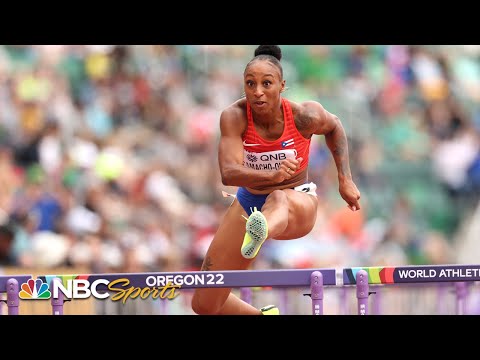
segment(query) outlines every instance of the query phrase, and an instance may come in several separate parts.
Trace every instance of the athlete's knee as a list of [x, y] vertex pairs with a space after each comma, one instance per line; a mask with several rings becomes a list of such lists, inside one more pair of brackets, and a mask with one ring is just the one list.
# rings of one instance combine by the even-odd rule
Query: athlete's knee
[[286, 193], [284, 191], [280, 190], [274, 190], [273, 192], [269, 194], [266, 200], [266, 203], [273, 204], [276, 206], [288, 205], [288, 197]]
[[191, 306], [193, 311], [198, 315], [214, 315], [218, 313], [221, 307], [217, 305], [215, 301], [205, 301], [205, 297], [200, 296], [200, 295], [197, 290], [192, 297]]

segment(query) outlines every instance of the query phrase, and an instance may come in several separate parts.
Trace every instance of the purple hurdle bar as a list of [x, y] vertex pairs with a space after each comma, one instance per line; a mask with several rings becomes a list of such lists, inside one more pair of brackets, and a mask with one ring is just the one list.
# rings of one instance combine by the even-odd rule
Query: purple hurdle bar
[[57, 295], [57, 297], [54, 297], [53, 288], [53, 282], [56, 281], [61, 282], [61, 279], [57, 278], [54, 278], [50, 283], [51, 298], [52, 314], [53, 315], [63, 315], [64, 307], [64, 296], [62, 292], [60, 290]]
[[356, 294], [358, 301], [358, 315], [368, 315], [368, 306], [369, 288], [368, 273], [364, 270], [359, 270], [356, 274]]
[[312, 309], [312, 315], [323, 315], [323, 274], [319, 271], [314, 271], [311, 275], [311, 282], [310, 287], [311, 291]]
[[[336, 278], [335, 269], [279, 269], [275, 270], [237, 270], [215, 271], [181, 272], [125, 273], [90, 274], [68, 275], [44, 275], [36, 277], [49, 284], [52, 279], [57, 277], [61, 279], [65, 276], [69, 279], [79, 276], [91, 282], [100, 279], [112, 281], [122, 278], [127, 279], [131, 287], [161, 286], [170, 281], [175, 284], [181, 284], [181, 289], [208, 288], [231, 288], [254, 287], [301, 287], [310, 285], [310, 277], [313, 271], [321, 271], [323, 278], [324, 285], [336, 285]], [[97, 291], [103, 291], [108, 290], [104, 284], [98, 284]]]

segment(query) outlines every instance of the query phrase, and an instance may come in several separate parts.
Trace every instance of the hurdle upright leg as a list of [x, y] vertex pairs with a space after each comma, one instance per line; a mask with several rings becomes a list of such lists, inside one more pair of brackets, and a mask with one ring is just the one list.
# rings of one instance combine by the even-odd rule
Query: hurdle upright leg
[[244, 301], [249, 304], [252, 304], [252, 289], [249, 287], [242, 287], [240, 290], [240, 299]]
[[459, 315], [464, 315], [466, 311], [466, 300], [468, 291], [466, 282], [455, 282], [456, 298], [456, 314]]
[[323, 315], [323, 274], [319, 271], [314, 271], [311, 275], [311, 285], [310, 285], [312, 305], [312, 311], [313, 315]]
[[18, 315], [19, 313], [19, 287], [18, 280], [14, 278], [12, 278], [7, 280], [7, 301], [8, 315]]
[[366, 271], [362, 269], [357, 272], [356, 277], [356, 282], [358, 305], [358, 315], [368, 315], [368, 304], [369, 290], [368, 275]]
[[280, 309], [283, 314], [288, 314], [289, 312], [289, 295], [288, 288], [281, 288], [280, 291]]
[[58, 292], [58, 296], [54, 298], [53, 289], [53, 282], [56, 281], [61, 281], [60, 279], [56, 277], [52, 279], [50, 286], [50, 290], [52, 293], [51, 297], [52, 315], [63, 315], [64, 303], [64, 296], [62, 292], [60, 291]]

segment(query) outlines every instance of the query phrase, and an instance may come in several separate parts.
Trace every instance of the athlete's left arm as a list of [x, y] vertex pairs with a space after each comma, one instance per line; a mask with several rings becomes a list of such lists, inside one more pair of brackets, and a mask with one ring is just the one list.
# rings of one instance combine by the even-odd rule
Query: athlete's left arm
[[317, 102], [310, 102], [305, 105], [309, 108], [308, 113], [313, 114], [312, 118], [313, 134], [325, 136], [326, 143], [331, 152], [335, 162], [337, 170], [339, 183], [339, 191], [342, 197], [347, 203], [350, 209], [355, 211], [360, 209], [359, 198], [360, 200], [360, 193], [353, 181], [350, 167], [348, 146], [348, 142], [345, 130], [339, 118], [335, 115], [327, 111], [322, 105]]

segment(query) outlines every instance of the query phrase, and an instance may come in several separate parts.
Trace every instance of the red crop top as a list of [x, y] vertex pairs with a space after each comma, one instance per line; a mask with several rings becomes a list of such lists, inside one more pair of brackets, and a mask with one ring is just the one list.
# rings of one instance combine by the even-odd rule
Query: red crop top
[[254, 125], [251, 108], [247, 101], [247, 113], [248, 123], [247, 128], [243, 136], [244, 156], [244, 166], [259, 170], [276, 170], [280, 168], [281, 161], [287, 158], [295, 158], [302, 157], [303, 160], [298, 171], [305, 169], [308, 165], [310, 144], [310, 139], [306, 139], [297, 129], [295, 123], [290, 103], [287, 99], [282, 98], [282, 102], [284, 117], [284, 128], [283, 133], [279, 139], [271, 141], [263, 139], [257, 132]]

